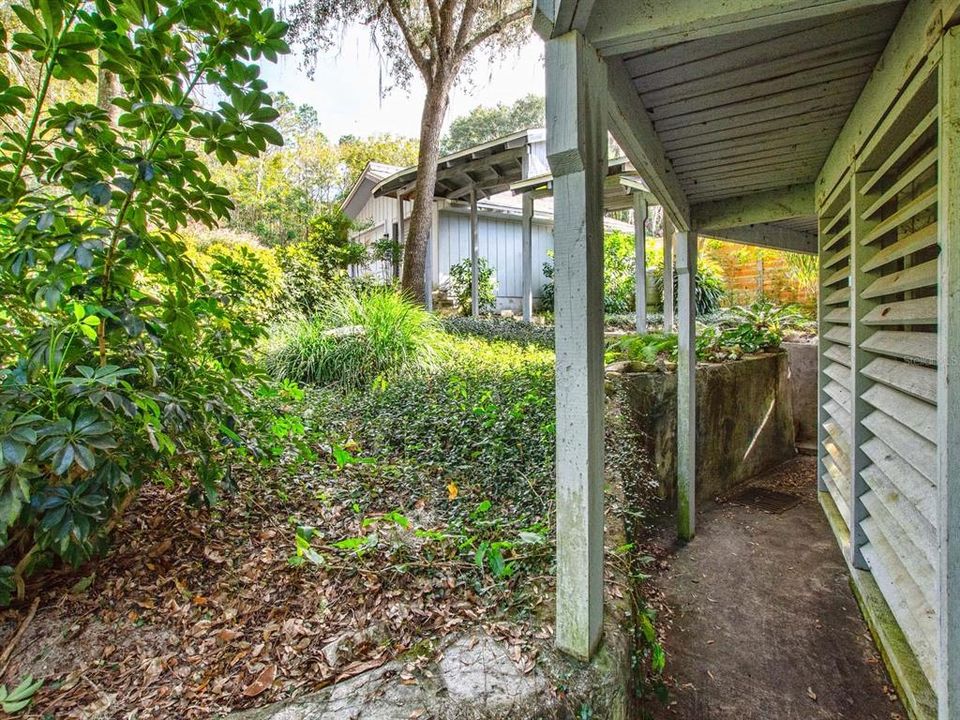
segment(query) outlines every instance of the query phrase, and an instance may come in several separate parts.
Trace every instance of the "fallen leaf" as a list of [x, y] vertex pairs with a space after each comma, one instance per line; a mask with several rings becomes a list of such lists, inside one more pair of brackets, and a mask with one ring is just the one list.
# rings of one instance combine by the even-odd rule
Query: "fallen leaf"
[[228, 643], [237, 638], [243, 634], [237, 631], [228, 629], [225, 629], [220, 631], [217, 635], [217, 640], [222, 643]]
[[451, 481], [447, 486], [448, 494], [448, 500], [452, 501], [457, 499], [459, 492], [458, 486], [455, 482]]
[[273, 683], [276, 677], [276, 665], [270, 665], [263, 669], [254, 681], [243, 690], [243, 695], [247, 697], [255, 697], [266, 691]]

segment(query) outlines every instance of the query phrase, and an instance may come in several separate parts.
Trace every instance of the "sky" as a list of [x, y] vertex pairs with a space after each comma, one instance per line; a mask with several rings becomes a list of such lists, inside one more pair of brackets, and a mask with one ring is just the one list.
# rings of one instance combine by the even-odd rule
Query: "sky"
[[[283, 91], [297, 104], [312, 104], [318, 112], [322, 131], [333, 141], [347, 134], [362, 136], [385, 133], [418, 138], [424, 91], [422, 80], [417, 76], [412, 79], [409, 91], [395, 89], [380, 98], [381, 63], [369, 40], [369, 34], [361, 28], [351, 28], [345, 33], [341, 46], [319, 56], [313, 80], [300, 68], [300, 59], [296, 52], [281, 58], [277, 64], [262, 63], [262, 75], [272, 92]], [[531, 93], [544, 95], [543, 43], [534, 35], [526, 45], [495, 60], [478, 57], [473, 74], [455, 89], [446, 118], [446, 123], [480, 105], [494, 105], [499, 102], [508, 103]], [[391, 79], [384, 69], [383, 86], [390, 87]]]

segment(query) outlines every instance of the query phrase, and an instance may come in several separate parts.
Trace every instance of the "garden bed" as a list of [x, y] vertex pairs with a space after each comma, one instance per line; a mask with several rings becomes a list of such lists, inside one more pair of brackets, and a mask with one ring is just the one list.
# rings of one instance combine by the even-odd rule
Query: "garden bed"
[[630, 442], [611, 429], [607, 454], [611, 473], [608, 590], [616, 647], [596, 677], [552, 652], [553, 584], [553, 354], [537, 347], [466, 339], [457, 341], [443, 368], [425, 377], [392, 380], [373, 391], [310, 390], [302, 397], [291, 387], [264, 402], [273, 417], [274, 444], [261, 448], [268, 460], [235, 468], [233, 491], [211, 510], [190, 504], [187, 491], [148, 484], [115, 531], [108, 554], [77, 569], [40, 572], [29, 581], [27, 602], [3, 612], [1, 643], [9, 643], [33, 598], [39, 605], [2, 679], [10, 686], [30, 674], [45, 681], [26, 717], [87, 718], [205, 718], [297, 698], [332, 697], [330, 687], [389, 673], [391, 687], [403, 687], [428, 677], [452, 642], [497, 643], [519, 684], [537, 678], [535, 708], [550, 706], [573, 715], [585, 707], [599, 716], [634, 691], [632, 657], [651, 657], [629, 632], [628, 613], [636, 603], [636, 553], [626, 551], [620, 517], [637, 522], [644, 493], [624, 500], [622, 473], [632, 471]]

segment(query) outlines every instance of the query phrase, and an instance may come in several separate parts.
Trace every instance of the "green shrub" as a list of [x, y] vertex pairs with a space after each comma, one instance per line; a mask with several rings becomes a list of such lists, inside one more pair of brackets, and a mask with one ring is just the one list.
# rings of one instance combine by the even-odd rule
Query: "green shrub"
[[536, 345], [547, 348], [553, 348], [554, 342], [554, 327], [505, 318], [494, 317], [477, 319], [470, 317], [448, 317], [441, 321], [442, 329], [451, 334], [478, 337], [490, 340], [500, 340], [513, 342], [524, 345]]
[[[632, 235], [618, 231], [611, 231], [605, 235], [604, 244], [604, 312], [611, 315], [621, 315], [635, 310], [635, 254], [634, 239]], [[547, 280], [541, 292], [541, 308], [546, 311], [553, 311], [555, 291], [554, 282], [554, 266], [552, 259], [543, 264], [543, 272]]]
[[[472, 314], [472, 266], [468, 258], [450, 267], [446, 290], [455, 300], [458, 310], [464, 315]], [[481, 313], [494, 311], [496, 304], [496, 295], [497, 283], [494, 273], [494, 269], [484, 257], [478, 257], [478, 297], [479, 309]]]
[[310, 318], [294, 318], [275, 328], [267, 349], [266, 361], [269, 372], [277, 378], [328, 385], [332, 384], [352, 389], [367, 388], [376, 380], [387, 381], [401, 376], [435, 367], [440, 354], [441, 334], [434, 317], [392, 288], [380, 287], [360, 291], [347, 288], [320, 305], [318, 312]]
[[253, 324], [267, 323], [277, 310], [284, 292], [284, 276], [274, 251], [261, 245], [251, 236], [228, 230], [194, 232], [186, 236], [189, 257], [200, 271], [204, 272], [215, 296], [231, 304], [246, 321]]
[[[698, 316], [706, 315], [717, 312], [720, 308], [727, 291], [726, 284], [722, 272], [714, 264], [700, 263], [698, 266], [695, 283], [695, 297]], [[654, 280], [660, 299], [661, 310], [663, 305], [663, 263], [654, 267]], [[678, 275], [674, 269], [673, 279], [675, 303], [679, 296]]]
[[[269, 123], [278, 118], [257, 67], [261, 58], [273, 60], [290, 49], [283, 39], [287, 26], [256, 1], [236, 4], [197, 0], [186, 4], [57, 2], [30, 1], [12, 5], [24, 30], [9, 35], [0, 28], [0, 52], [30, 60], [36, 78], [17, 86], [17, 76], [0, 73], [0, 118], [6, 128], [0, 170], [0, 325], [10, 329], [0, 341], [0, 600], [14, 589], [23, 596], [25, 575], [58, 559], [78, 565], [103, 548], [110, 530], [144, 481], [183, 482], [212, 500], [244, 444], [238, 423], [246, 382], [254, 375], [253, 348], [262, 329], [244, 319], [236, 277], [259, 266], [255, 257], [218, 253], [208, 275], [195, 266], [179, 233], [191, 222], [211, 226], [226, 218], [233, 205], [226, 190], [211, 180], [204, 152], [227, 164], [283, 143], [279, 132]], [[69, 81], [78, 97], [95, 95], [101, 69], [115, 75], [118, 89], [103, 104], [118, 111], [116, 121], [101, 107], [76, 101], [55, 102], [50, 88]], [[216, 100], [194, 88], [217, 86]]]

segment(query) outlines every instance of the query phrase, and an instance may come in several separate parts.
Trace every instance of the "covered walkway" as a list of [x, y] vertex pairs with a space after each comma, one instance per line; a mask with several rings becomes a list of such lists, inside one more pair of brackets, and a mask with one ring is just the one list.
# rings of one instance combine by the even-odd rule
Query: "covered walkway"
[[816, 458], [802, 456], [756, 480], [750, 485], [771, 488], [800, 500], [779, 512], [766, 511], [756, 504], [724, 503], [704, 508], [698, 519], [699, 533], [690, 543], [677, 548], [672, 529], [664, 535], [667, 569], [654, 581], [663, 593], [666, 606], [661, 612], [660, 625], [665, 628], [670, 705], [649, 708], [659, 720], [681, 718], [692, 720], [834, 720], [841, 718], [864, 720], [888, 720], [907, 717], [898, 700], [852, 594], [846, 564], [816, 499]]

